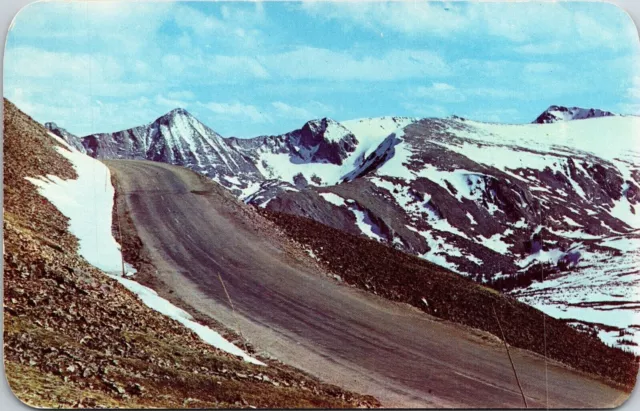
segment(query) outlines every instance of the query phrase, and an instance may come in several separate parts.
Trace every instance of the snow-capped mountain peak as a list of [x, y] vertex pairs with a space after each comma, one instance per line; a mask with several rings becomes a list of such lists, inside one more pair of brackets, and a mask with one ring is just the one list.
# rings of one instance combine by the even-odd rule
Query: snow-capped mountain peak
[[543, 124], [552, 123], [563, 121], [581, 120], [585, 119], [602, 117], [615, 116], [615, 114], [611, 112], [592, 108], [588, 109], [577, 107], [568, 107], [552, 105], [539, 116], [534, 122], [535, 123]]
[[331, 119], [323, 118], [322, 119], [309, 121], [300, 129], [299, 133], [292, 133], [290, 137], [291, 146], [295, 148], [302, 159], [309, 162], [326, 162], [341, 165], [344, 159], [348, 157], [349, 153], [353, 152], [357, 143], [356, 137], [347, 129], [339, 123]]
[[82, 141], [89, 155], [98, 158], [143, 159], [185, 166], [214, 178], [219, 178], [225, 175], [231, 176], [257, 173], [256, 166], [228, 145], [226, 139], [202, 123], [183, 108], [177, 108], [157, 118], [149, 124], [113, 133], [96, 134], [84, 137]]
[[199, 123], [201, 122], [198, 120], [185, 109], [183, 108], [176, 108], [172, 110], [161, 116], [154, 121], [154, 123], [167, 123], [177, 121], [180, 119], [186, 119], [189, 121], [195, 121]]

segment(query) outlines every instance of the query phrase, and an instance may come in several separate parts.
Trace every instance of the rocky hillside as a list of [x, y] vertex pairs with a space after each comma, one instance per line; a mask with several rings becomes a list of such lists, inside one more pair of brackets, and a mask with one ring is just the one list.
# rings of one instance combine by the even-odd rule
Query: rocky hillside
[[78, 255], [78, 239], [69, 233], [69, 220], [26, 179], [53, 176], [51, 181], [79, 178], [77, 170], [61, 153], [68, 148], [43, 128], [5, 99], [4, 104], [4, 337], [5, 371], [12, 390], [21, 400], [34, 407], [84, 407], [135, 408], [150, 407], [171, 408], [292, 407], [349, 407], [378, 405], [374, 399], [357, 395], [322, 383], [276, 361], [264, 359], [266, 366], [251, 364], [215, 348], [201, 340], [194, 332], [179, 323], [149, 308], [119, 282], [89, 264]]
[[[184, 165], [208, 175], [246, 202], [268, 210], [306, 217], [346, 232], [367, 237], [435, 263], [497, 289], [512, 292], [526, 302], [579, 326], [588, 326], [610, 344], [639, 351], [640, 338], [633, 315], [640, 307], [636, 291], [640, 278], [636, 265], [628, 264], [639, 249], [640, 153], [630, 140], [639, 139], [640, 118], [619, 116], [600, 110], [552, 106], [530, 125], [485, 124], [460, 118], [430, 119], [386, 117], [337, 122], [326, 118], [307, 122], [299, 129], [279, 136], [264, 136], [251, 139], [222, 138], [183, 110], [175, 110], [148, 125], [117, 133], [86, 137], [81, 140], [89, 153], [100, 158], [142, 158]], [[166, 148], [171, 155], [156, 155], [155, 144]], [[200, 148], [207, 139], [215, 142], [208, 151]], [[547, 288], [537, 284], [543, 280], [557, 286]]]
[[487, 287], [482, 286], [437, 265], [399, 251], [358, 235], [351, 235], [309, 219], [288, 214], [262, 210], [262, 214], [274, 222], [337, 280], [392, 300], [407, 303], [435, 317], [487, 331], [501, 338], [501, 334], [493, 310], [500, 314], [502, 327], [509, 344], [541, 354], [580, 370], [597, 375], [609, 382], [628, 390], [634, 387], [638, 370], [637, 356], [605, 345], [594, 333], [582, 333], [569, 326], [563, 321], [552, 318], [527, 305]]

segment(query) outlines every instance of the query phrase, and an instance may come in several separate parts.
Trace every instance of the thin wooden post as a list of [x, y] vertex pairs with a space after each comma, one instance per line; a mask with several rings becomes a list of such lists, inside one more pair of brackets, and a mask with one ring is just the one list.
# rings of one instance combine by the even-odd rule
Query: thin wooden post
[[233, 304], [224, 282], [219, 272], [217, 274], [222, 286], [226, 296], [230, 304], [236, 325], [239, 334], [243, 345], [244, 350], [248, 355], [248, 352], [244, 336], [242, 334], [238, 318]]
[[516, 381], [521, 393], [525, 408], [528, 408], [528, 406], [525, 395], [522, 388], [520, 381], [518, 377], [516, 369], [513, 362], [503, 330], [495, 309], [495, 305], [492, 305], [493, 311], [501, 333], [503, 341], [509, 360], [511, 364], [512, 368]]

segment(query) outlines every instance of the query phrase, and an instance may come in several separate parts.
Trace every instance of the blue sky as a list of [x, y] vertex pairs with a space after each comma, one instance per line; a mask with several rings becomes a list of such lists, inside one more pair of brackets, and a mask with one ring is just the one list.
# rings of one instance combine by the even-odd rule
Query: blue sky
[[462, 3], [458, 2], [348, 3], [107, 3], [71, 4], [67, 2], [32, 3], [18, 14], [8, 37], [5, 54], [4, 95], [40, 122], [54, 121], [77, 135], [114, 131], [147, 123], [175, 107], [183, 107], [224, 136], [246, 137], [286, 132], [299, 127], [307, 120], [326, 116], [339, 120], [386, 115], [443, 116], [455, 114], [483, 121], [518, 123], [530, 122], [551, 104], [597, 107], [625, 114], [640, 114], [640, 57], [636, 28], [625, 12], [607, 3]]

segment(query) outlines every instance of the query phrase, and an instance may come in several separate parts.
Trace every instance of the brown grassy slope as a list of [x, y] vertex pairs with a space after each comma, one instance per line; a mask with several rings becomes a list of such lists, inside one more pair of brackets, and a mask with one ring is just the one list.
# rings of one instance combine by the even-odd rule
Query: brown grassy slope
[[45, 129], [5, 100], [4, 169], [5, 204], [4, 225], [4, 360], [8, 381], [15, 394], [29, 405], [41, 407], [154, 407], [171, 408], [194, 407], [352, 407], [360, 405], [378, 405], [374, 398], [360, 396], [319, 382], [299, 372], [271, 361], [267, 367], [251, 365], [204, 343], [195, 334], [178, 323], [144, 306], [138, 298], [77, 255], [78, 241], [68, 231], [68, 219], [38, 193], [25, 177], [52, 174], [65, 178], [77, 177], [72, 165], [54, 150], [55, 141], [48, 136]]
[[543, 336], [546, 328], [547, 356], [580, 370], [597, 375], [614, 385], [630, 390], [634, 387], [638, 370], [637, 358], [633, 355], [607, 346], [597, 338], [577, 331], [561, 321], [545, 315], [536, 309], [429, 262], [362, 237], [346, 233], [305, 218], [261, 209], [261, 213], [281, 227], [288, 236], [312, 250], [319, 259], [321, 265], [329, 271], [340, 276], [345, 282], [389, 299], [410, 304], [436, 317], [487, 331], [500, 337], [500, 333], [493, 309], [495, 307], [509, 344], [544, 355], [545, 349]]

